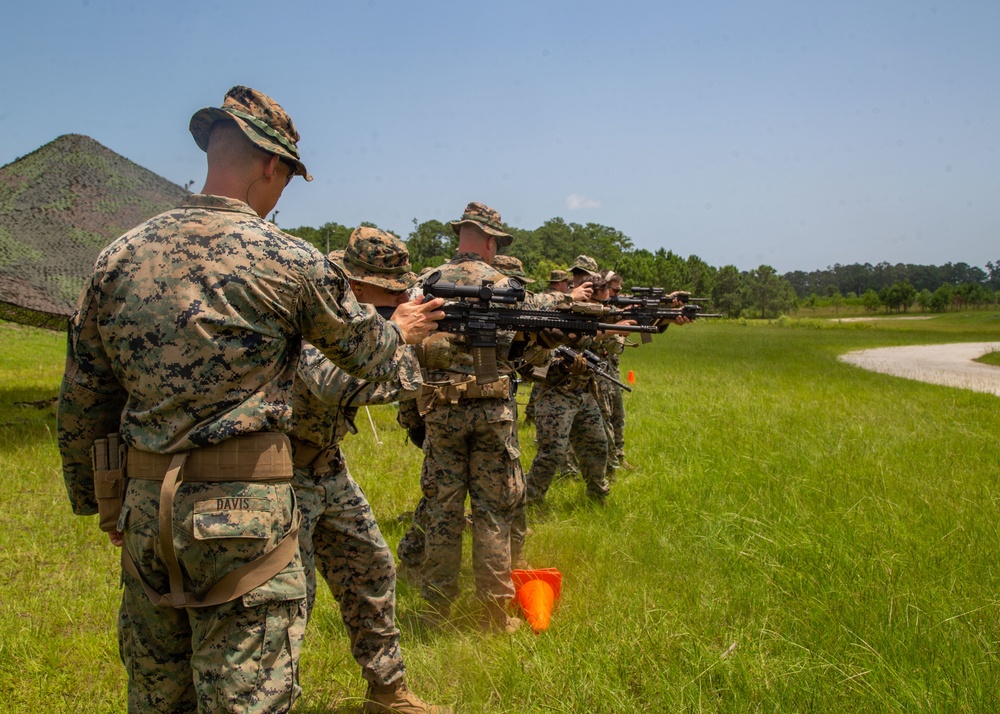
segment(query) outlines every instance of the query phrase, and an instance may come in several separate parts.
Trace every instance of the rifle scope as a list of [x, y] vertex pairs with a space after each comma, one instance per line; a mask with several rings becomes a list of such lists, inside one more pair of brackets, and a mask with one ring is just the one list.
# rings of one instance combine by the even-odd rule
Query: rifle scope
[[423, 292], [425, 296], [465, 299], [469, 298], [486, 302], [511, 303], [522, 302], [525, 298], [525, 289], [523, 284], [515, 278], [508, 277], [509, 288], [494, 288], [492, 283], [485, 280], [481, 286], [467, 286], [441, 280], [441, 271], [434, 271], [424, 279]]
[[644, 297], [655, 299], [663, 301], [669, 298], [687, 304], [691, 298], [689, 293], [683, 291], [671, 298], [664, 288], [660, 287], [644, 287], [634, 286], [630, 289], [634, 295]]

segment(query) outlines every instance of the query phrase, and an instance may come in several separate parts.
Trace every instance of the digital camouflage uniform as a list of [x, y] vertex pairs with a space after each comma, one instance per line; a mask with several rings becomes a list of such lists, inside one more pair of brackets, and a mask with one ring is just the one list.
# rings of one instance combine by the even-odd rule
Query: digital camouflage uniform
[[[291, 421], [291, 392], [303, 336], [357, 377], [378, 381], [391, 377], [397, 368], [398, 329], [355, 301], [343, 274], [311, 246], [278, 230], [239, 199], [195, 194], [176, 209], [154, 217], [117, 240], [101, 253], [70, 325], [68, 358], [59, 403], [59, 440], [67, 489], [74, 512], [85, 516], [97, 511], [89, 449], [96, 438], [119, 431], [130, 449], [169, 455], [215, 444], [240, 435], [287, 431]], [[305, 625], [306, 581], [298, 551], [282, 572], [240, 598], [219, 606], [184, 610], [153, 606], [138, 581], [126, 572], [119, 621], [121, 655], [129, 675], [129, 711], [199, 711], [284, 712], [298, 695], [297, 662]], [[291, 480], [266, 483], [237, 482], [181, 483], [172, 513], [174, 547], [185, 575], [184, 588], [201, 597], [223, 574], [271, 549], [293, 525], [294, 499]], [[159, 482], [129, 479], [118, 529], [124, 531], [125, 547], [143, 578], [161, 594], [170, 590], [158, 543]]]
[[[573, 302], [568, 294], [554, 288], [550, 288], [544, 292], [534, 295], [535, 301], [540, 308], [547, 309], [553, 308], [558, 305]], [[526, 422], [534, 422], [534, 404], [539, 393], [540, 383], [533, 380], [528, 401], [524, 411]], [[549, 284], [570, 279], [567, 271], [556, 270], [551, 272]]]
[[[596, 381], [602, 414], [604, 420], [608, 447], [607, 452], [607, 464], [608, 474], [611, 478], [620, 465], [620, 454], [616, 447], [616, 440], [617, 436], [615, 428], [616, 419], [621, 419], [623, 428], [623, 410], [616, 416], [616, 401], [619, 409], [623, 409], [621, 388], [609, 380], [597, 377]], [[609, 373], [620, 379], [619, 370], [619, 359], [624, 342], [624, 338], [616, 336], [599, 341], [592, 350], [606, 362]]]
[[568, 446], [572, 446], [577, 457], [581, 473], [587, 484], [587, 495], [602, 500], [609, 491], [606, 475], [607, 455], [607, 439], [594, 376], [590, 373], [578, 376], [568, 374], [558, 360], [549, 365], [548, 375], [541, 386], [535, 409], [537, 452], [527, 476], [527, 500], [529, 504], [542, 502], [558, 470], [562, 465]]
[[[401, 680], [405, 672], [395, 620], [395, 566], [362, 488], [351, 477], [339, 445], [348, 432], [356, 434], [355, 419], [360, 406], [390, 403], [403, 396], [415, 397], [421, 381], [420, 367], [411, 347], [400, 348], [399, 371], [390, 382], [370, 383], [350, 377], [312, 346], [304, 344], [293, 392], [292, 448], [295, 455], [295, 491], [303, 521], [298, 535], [307, 584], [309, 613], [316, 598], [316, 569], [320, 571], [338, 602], [355, 658], [366, 680], [381, 687]], [[391, 290], [406, 290], [417, 278], [409, 269], [408, 252], [398, 239], [373, 227], [360, 227], [352, 233], [346, 250], [332, 252], [330, 256], [348, 277]]]
[[[467, 494], [471, 502], [473, 523], [473, 565], [477, 594], [484, 601], [510, 600], [514, 594], [510, 573], [510, 523], [514, 509], [524, 496], [524, 485], [515, 466], [519, 453], [515, 429], [516, 403], [510, 394], [500, 398], [463, 399], [456, 404], [434, 404], [424, 416], [426, 431], [421, 486], [426, 500], [426, 539], [421, 592], [424, 598], [436, 605], [447, 606], [458, 597], [458, 578], [461, 561], [461, 538], [465, 523], [465, 501]], [[503, 287], [505, 277], [471, 253], [459, 253], [452, 261], [440, 267], [442, 280], [468, 285], [478, 285], [486, 278]], [[473, 379], [471, 354], [463, 352], [451, 369], [430, 372], [430, 382]], [[498, 365], [505, 365], [509, 339], [497, 348]]]
[[[612, 439], [609, 443], [609, 464], [613, 453], [616, 465], [621, 466], [625, 459], [624, 448], [625, 411], [624, 406], [623, 391], [621, 387], [607, 380], [601, 380], [604, 384], [604, 388], [609, 404], [609, 422], [612, 434]], [[604, 345], [604, 352], [608, 365], [608, 371], [621, 382], [620, 358], [626, 343], [625, 338], [618, 336], [613, 341], [607, 341]]]
[[[303, 348], [293, 395], [292, 447], [296, 457], [294, 485], [299, 509], [303, 516], [299, 538], [308, 591], [308, 608], [310, 612], [316, 597], [316, 569], [322, 574], [338, 602], [352, 645], [352, 652], [367, 681], [383, 686], [401, 679], [405, 671], [399, 644], [399, 631], [395, 623], [395, 568], [391, 552], [383, 537], [362, 488], [351, 477], [339, 445], [348, 432], [355, 433], [354, 422], [359, 406], [389, 403], [420, 386], [420, 369], [410, 348], [405, 348], [398, 377], [389, 382], [370, 384], [350, 377], [308, 344]], [[304, 452], [310, 456], [319, 451], [306, 466], [299, 457]]]
[[[516, 435], [516, 403], [512, 393], [492, 398], [462, 398], [454, 403], [434, 401], [424, 415], [426, 426], [421, 484], [425, 505], [425, 541], [421, 593], [428, 602], [443, 611], [458, 597], [466, 496], [470, 499], [472, 511], [473, 568], [478, 598], [486, 604], [488, 614], [505, 605], [515, 594], [510, 574], [510, 528], [513, 515], [524, 499], [524, 482], [515, 465], [519, 456]], [[507, 278], [482, 260], [478, 254], [459, 252], [451, 261], [439, 267], [442, 281], [479, 286], [486, 279], [502, 288], [507, 286]], [[474, 381], [473, 357], [467, 346], [453, 342], [454, 357], [448, 369], [430, 370], [428, 384], [454, 384]], [[502, 245], [509, 245], [511, 238], [503, 229], [497, 212], [480, 203], [470, 203], [461, 219], [450, 224], [457, 233], [462, 224], [472, 222]], [[502, 372], [511, 372], [507, 356], [512, 335], [501, 336], [495, 353]]]
[[[425, 530], [427, 523], [427, 498], [421, 498], [414, 511], [411, 526], [397, 546], [397, 555], [402, 563], [413, 571], [419, 571], [423, 563], [425, 552]], [[529, 284], [536, 281], [526, 277], [521, 260], [509, 255], [496, 255], [491, 266], [504, 276], [515, 277], [523, 284]], [[403, 428], [410, 429], [424, 424], [423, 419], [416, 411], [416, 402], [404, 402], [400, 404], [397, 420]], [[519, 437], [517, 429], [517, 403], [515, 398], [513, 402], [514, 412], [512, 438], [517, 454], [513, 464], [516, 471], [515, 480], [524, 483], [524, 477], [520, 457]], [[539, 296], [528, 292], [525, 303], [535, 309], [550, 307], [560, 301], [556, 300], [539, 301]], [[523, 536], [513, 535], [512, 540], [511, 560], [516, 564], [523, 548]], [[517, 512], [523, 512], [523, 497], [519, 502]]]

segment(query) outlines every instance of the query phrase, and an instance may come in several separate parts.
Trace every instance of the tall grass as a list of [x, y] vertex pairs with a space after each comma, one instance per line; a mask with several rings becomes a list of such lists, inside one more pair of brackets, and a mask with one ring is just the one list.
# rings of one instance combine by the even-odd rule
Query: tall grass
[[[422, 627], [419, 593], [401, 581], [398, 614], [412, 687], [429, 698], [454, 704], [461, 712], [798, 711], [993, 711], [998, 709], [998, 520], [1000, 404], [997, 397], [870, 373], [836, 361], [843, 352], [877, 346], [1000, 339], [1000, 314], [969, 313], [916, 321], [834, 324], [817, 320], [706, 324], [672, 328], [652, 345], [625, 352], [622, 372], [635, 371], [635, 392], [627, 396], [627, 456], [637, 470], [619, 473], [605, 508], [588, 503], [582, 483], [564, 478], [552, 486], [545, 511], [533, 514], [526, 555], [535, 567], [557, 566], [564, 575], [564, 596], [547, 633], [485, 636], [474, 627], [467, 543], [462, 598], [451, 626], [437, 632]], [[12, 405], [55, 396], [64, 348], [60, 336], [0, 324], [0, 645], [0, 711], [124, 712], [124, 675], [114, 639], [118, 573], [117, 556], [93, 521], [72, 516], [61, 488], [51, 409]], [[349, 437], [346, 450], [353, 474], [365, 488], [391, 545], [407, 527], [396, 518], [418, 500], [419, 452], [405, 443], [391, 408], [372, 408], [378, 441], [362, 410], [358, 436]], [[354, 711], [364, 690], [333, 601], [323, 589], [301, 659], [305, 694], [296, 712]], [[533, 429], [520, 428], [525, 469], [534, 454]]]

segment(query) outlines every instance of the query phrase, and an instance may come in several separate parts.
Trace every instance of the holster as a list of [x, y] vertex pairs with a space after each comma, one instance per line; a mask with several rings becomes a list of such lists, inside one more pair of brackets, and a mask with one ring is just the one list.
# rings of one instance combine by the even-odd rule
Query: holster
[[342, 467], [343, 458], [339, 444], [324, 448], [320, 448], [296, 439], [292, 442], [293, 450], [293, 464], [296, 469], [311, 470], [315, 476], [323, 476]]
[[105, 532], [116, 531], [124, 500], [126, 469], [127, 447], [121, 441], [120, 434], [114, 433], [103, 439], [95, 440], [91, 453], [94, 477], [94, 491], [98, 507], [100, 529]]

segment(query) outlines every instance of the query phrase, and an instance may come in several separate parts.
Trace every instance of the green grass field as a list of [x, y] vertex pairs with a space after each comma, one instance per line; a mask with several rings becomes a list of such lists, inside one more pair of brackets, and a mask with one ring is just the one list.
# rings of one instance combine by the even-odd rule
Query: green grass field
[[[533, 518], [525, 555], [537, 567], [557, 566], [564, 574], [564, 595], [547, 633], [485, 636], [460, 615], [473, 612], [467, 543], [464, 592], [453, 629], [429, 632], [420, 623], [421, 600], [415, 590], [400, 582], [398, 614], [412, 687], [424, 696], [468, 712], [794, 711], [798, 712], [995, 711], [1000, 707], [1000, 607], [1000, 541], [997, 526], [1000, 497], [1000, 402], [996, 397], [866, 372], [837, 362], [837, 354], [874, 346], [1000, 340], [1000, 313], [945, 314], [928, 320], [833, 324], [814, 319], [696, 324], [675, 329], [623, 357], [623, 371], [636, 373], [635, 393], [628, 396], [627, 457], [638, 469], [619, 474], [605, 509], [588, 504], [581, 481], [556, 481], [544, 513]], [[61, 482], [51, 399], [57, 394], [64, 349], [61, 335], [0, 324], [0, 711], [123, 712], [125, 675], [117, 654], [118, 555], [92, 519], [72, 516]], [[361, 432], [345, 445], [352, 472], [365, 489], [392, 546], [405, 531], [397, 516], [418, 500], [419, 454], [395, 426], [392, 407], [371, 409], [381, 446], [361, 413]], [[302, 656], [303, 695], [296, 712], [357, 711], [364, 688], [331, 596], [323, 588]], [[521, 427], [524, 469], [534, 455], [533, 430]]]

